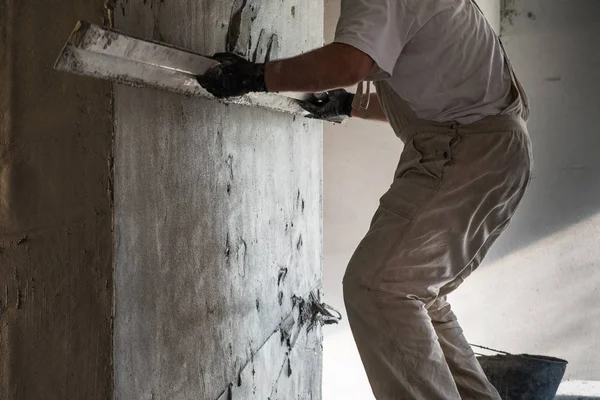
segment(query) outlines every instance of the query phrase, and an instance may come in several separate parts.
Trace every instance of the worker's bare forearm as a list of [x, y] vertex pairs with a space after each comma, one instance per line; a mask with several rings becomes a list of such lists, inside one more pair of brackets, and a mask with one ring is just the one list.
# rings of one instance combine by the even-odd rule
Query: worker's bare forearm
[[269, 62], [265, 65], [265, 80], [268, 91], [273, 92], [289, 91], [306, 92], [322, 92], [328, 90], [350, 86], [362, 81], [370, 71], [374, 63], [372, 59], [363, 52], [345, 44], [334, 43], [305, 54], [287, 59]]
[[384, 122], [389, 122], [384, 112], [378, 97], [377, 94], [370, 94], [369, 105], [366, 111], [361, 111], [354, 109], [352, 111], [352, 117], [355, 117], [368, 120], [372, 120]]

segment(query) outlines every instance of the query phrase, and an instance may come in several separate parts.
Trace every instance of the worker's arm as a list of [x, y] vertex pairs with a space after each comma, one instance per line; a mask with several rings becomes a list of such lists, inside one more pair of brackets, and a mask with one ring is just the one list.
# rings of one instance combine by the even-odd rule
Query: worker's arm
[[368, 55], [353, 47], [345, 44], [333, 43], [305, 54], [289, 59], [267, 62], [265, 68], [265, 77], [266, 87], [269, 92], [291, 91], [316, 93], [353, 85], [363, 81], [373, 67], [374, 62]]
[[331, 89], [353, 85], [362, 81], [373, 68], [374, 62], [369, 56], [354, 47], [344, 44], [334, 43], [299, 56], [287, 59], [260, 64], [252, 63], [237, 55], [230, 53], [221, 53], [213, 56], [220, 64], [210, 69], [203, 75], [197, 77], [198, 82], [208, 91], [217, 97], [222, 98], [242, 95], [251, 92], [274, 92], [285, 91], [308, 92], [321, 92]]

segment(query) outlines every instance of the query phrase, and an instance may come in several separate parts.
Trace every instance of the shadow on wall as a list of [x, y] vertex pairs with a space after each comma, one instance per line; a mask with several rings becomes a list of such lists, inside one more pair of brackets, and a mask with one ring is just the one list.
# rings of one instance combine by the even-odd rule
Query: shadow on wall
[[597, 213], [600, 209], [600, 171], [597, 167], [597, 159], [600, 146], [600, 136], [597, 131], [600, 124], [600, 115], [597, 111], [597, 94], [600, 87], [600, 53], [594, 50], [600, 47], [600, 2], [593, 0], [573, 0], [568, 2], [557, 0], [528, 0], [520, 14], [504, 21], [503, 41], [520, 78], [530, 98], [532, 116], [529, 122], [535, 157], [535, 167], [531, 186], [508, 230], [500, 239], [489, 255], [487, 262], [505, 255], [562, 230]]

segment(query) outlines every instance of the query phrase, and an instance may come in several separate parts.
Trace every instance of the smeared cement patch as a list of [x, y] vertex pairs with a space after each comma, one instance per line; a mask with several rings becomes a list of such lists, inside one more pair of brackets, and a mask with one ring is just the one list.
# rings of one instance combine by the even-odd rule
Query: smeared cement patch
[[[305, 396], [320, 399], [321, 361], [321, 332], [316, 327], [299, 336], [292, 350], [279, 334], [272, 336], [294, 309], [295, 301], [321, 286], [321, 156], [322, 150], [321, 123], [255, 107], [243, 107], [200, 98], [188, 98], [154, 90], [118, 87], [116, 92], [115, 197], [115, 388], [117, 400], [142, 397], [166, 398], [241, 399], [240, 391], [272, 394], [271, 400]], [[232, 48], [250, 59], [256, 51], [257, 58], [294, 55], [322, 44], [322, 6], [313, 2], [201, 1], [183, 4], [165, 1], [158, 13], [149, 14], [143, 0], [128, 0], [124, 13], [116, 13], [117, 28], [130, 34], [148, 38], [156, 25], [167, 42], [205, 55]], [[271, 347], [280, 363], [256, 362]], [[295, 19], [290, 12], [291, 6], [297, 7]], [[239, 29], [228, 25], [239, 20]]]

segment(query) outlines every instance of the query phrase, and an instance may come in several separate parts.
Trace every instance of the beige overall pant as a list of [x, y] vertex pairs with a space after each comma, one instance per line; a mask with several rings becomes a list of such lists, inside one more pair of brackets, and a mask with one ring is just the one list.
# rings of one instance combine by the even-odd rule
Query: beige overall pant
[[381, 400], [395, 399], [406, 400], [500, 399], [499, 394], [486, 378], [446, 299], [446, 295], [454, 290], [477, 268], [490, 247], [508, 224], [528, 185], [532, 164], [531, 147], [525, 123], [529, 113], [526, 96], [507, 59], [513, 80], [514, 101], [501, 115], [489, 117], [468, 125], [419, 120], [409, 107], [386, 82], [375, 82], [380, 101], [395, 132], [405, 144], [391, 187], [382, 197], [368, 232], [351, 259], [343, 283], [345, 305], [353, 335], [375, 396]]

